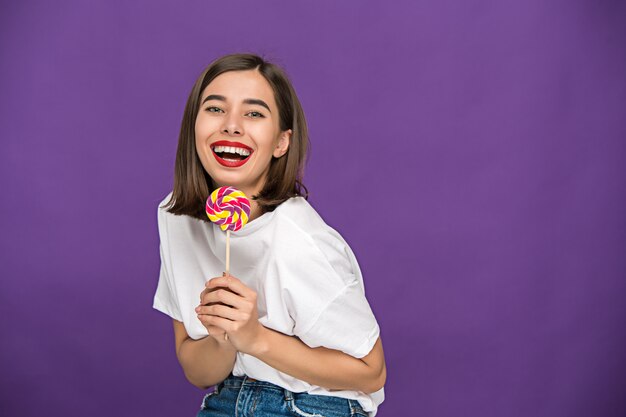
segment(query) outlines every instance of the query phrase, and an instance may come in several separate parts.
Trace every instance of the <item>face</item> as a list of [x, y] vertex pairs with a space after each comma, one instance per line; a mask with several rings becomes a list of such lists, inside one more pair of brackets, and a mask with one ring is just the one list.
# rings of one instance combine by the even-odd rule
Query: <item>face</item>
[[201, 96], [200, 106], [195, 125], [195, 142], [198, 155], [202, 165], [218, 186], [232, 186], [241, 190], [249, 197], [258, 193], [265, 183], [271, 159], [281, 157], [287, 152], [292, 130], [280, 131], [278, 110], [271, 86], [260, 73], [254, 70], [232, 71], [221, 74], [208, 84]]

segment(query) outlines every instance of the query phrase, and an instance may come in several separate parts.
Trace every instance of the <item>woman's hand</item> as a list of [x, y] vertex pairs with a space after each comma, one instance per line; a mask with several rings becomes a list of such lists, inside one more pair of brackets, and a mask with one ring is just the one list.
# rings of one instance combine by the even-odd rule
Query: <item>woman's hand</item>
[[[222, 329], [218, 327], [206, 324], [206, 322], [200, 319], [202, 316], [198, 315], [198, 318], [205, 327], [210, 336], [214, 338], [221, 344], [227, 344], [232, 346], [228, 340], [226, 336], [226, 332]], [[213, 287], [209, 288], [205, 286], [205, 289], [201, 292], [200, 297], [200, 306], [204, 305], [203, 304], [208, 306], [216, 304], [220, 304], [225, 305], [222, 303], [214, 302], [206, 304], [203, 300], [205, 296], [209, 293], [220, 289], [220, 287]], [[198, 311], [198, 309], [195, 310]]]
[[245, 353], [253, 352], [260, 340], [264, 327], [258, 320], [257, 301], [257, 293], [233, 275], [213, 278], [205, 283], [207, 289], [202, 292], [201, 303], [196, 309], [199, 319], [212, 335], [215, 327], [226, 333], [231, 344], [239, 351]]

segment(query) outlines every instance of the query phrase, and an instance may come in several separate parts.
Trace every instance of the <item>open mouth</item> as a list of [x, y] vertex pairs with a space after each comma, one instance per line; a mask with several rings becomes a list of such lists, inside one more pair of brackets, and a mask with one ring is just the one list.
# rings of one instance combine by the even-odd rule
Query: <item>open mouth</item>
[[250, 147], [237, 142], [220, 141], [211, 145], [212, 152], [217, 161], [223, 166], [232, 167], [239, 167], [246, 163], [253, 151]]

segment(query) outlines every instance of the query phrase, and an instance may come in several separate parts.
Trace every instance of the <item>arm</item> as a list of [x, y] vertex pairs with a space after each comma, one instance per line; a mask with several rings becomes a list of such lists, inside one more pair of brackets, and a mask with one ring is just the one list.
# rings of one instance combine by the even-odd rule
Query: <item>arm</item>
[[177, 357], [187, 379], [195, 386], [199, 388], [204, 389], [217, 384], [225, 379], [233, 369], [237, 352], [230, 343], [218, 341], [214, 337], [210, 336], [197, 340], [190, 338], [185, 329], [183, 323], [173, 319], [175, 337], [176, 351]]
[[256, 293], [234, 276], [213, 278], [206, 283], [207, 287], [213, 289], [220, 287], [224, 288], [216, 291], [206, 292], [201, 299], [201, 304], [196, 310], [199, 319], [206, 326], [215, 326], [226, 331], [235, 349], [256, 357], [276, 369], [312, 384], [335, 390], [356, 390], [368, 393], [377, 391], [384, 385], [386, 373], [382, 343], [379, 339], [370, 353], [361, 359], [356, 358], [339, 351], [323, 347], [311, 348], [299, 339], [264, 327], [258, 321]]
[[377, 340], [371, 352], [363, 358], [359, 359], [346, 354], [340, 351], [323, 347], [311, 348], [296, 337], [289, 336], [271, 329], [263, 327], [262, 335], [251, 354], [274, 368], [311, 384], [328, 388], [334, 390], [357, 390], [368, 394], [380, 390], [384, 385], [386, 378], [386, 370], [381, 338]]

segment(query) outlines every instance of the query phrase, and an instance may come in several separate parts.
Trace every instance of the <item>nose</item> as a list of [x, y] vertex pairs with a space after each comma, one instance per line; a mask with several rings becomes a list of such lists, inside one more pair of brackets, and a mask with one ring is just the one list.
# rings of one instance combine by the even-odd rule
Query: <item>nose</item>
[[231, 113], [232, 114], [224, 119], [224, 124], [221, 130], [223, 134], [224, 133], [231, 135], [241, 135], [242, 131], [238, 117], [235, 114]]

